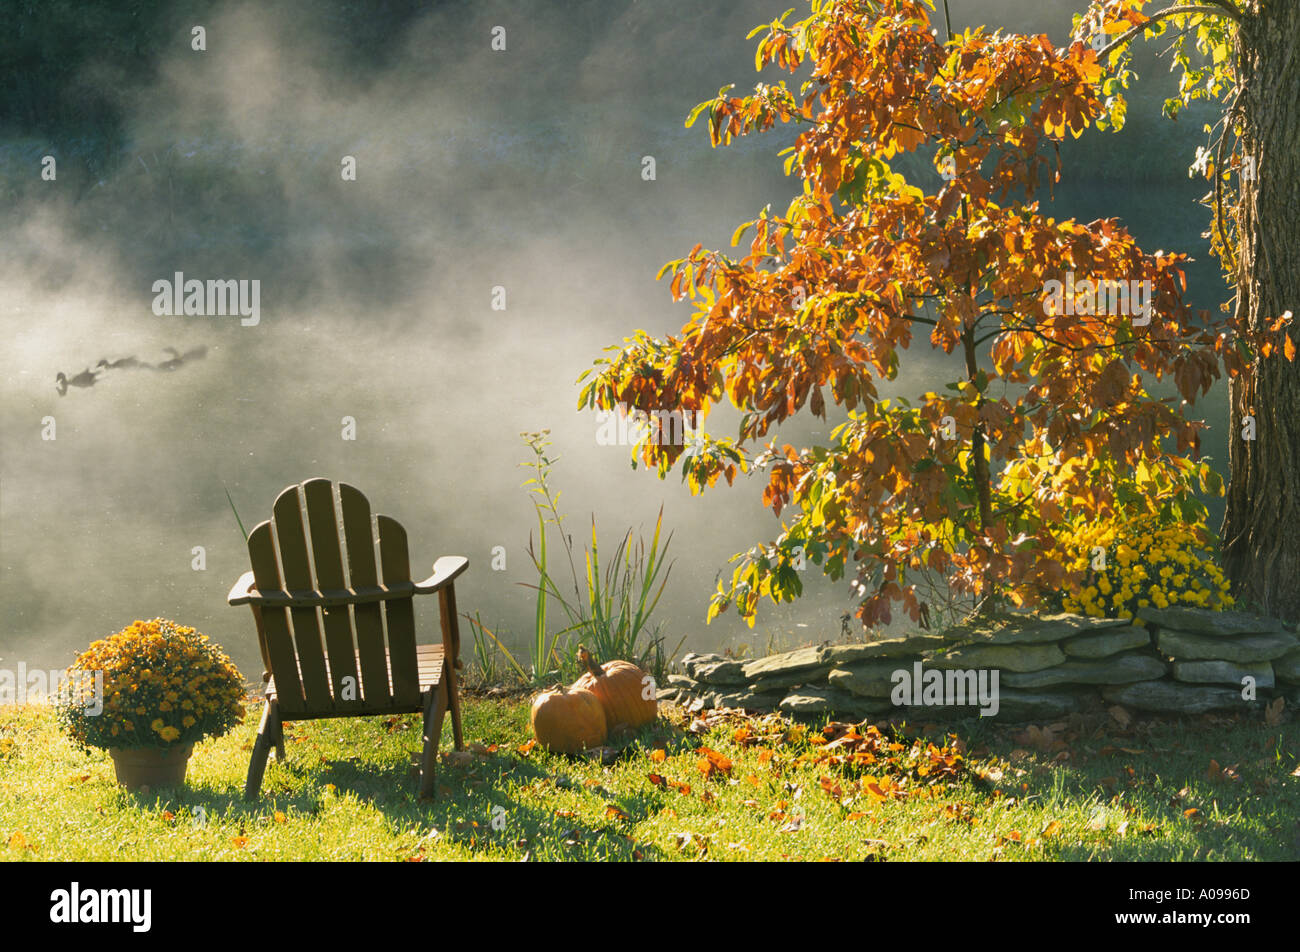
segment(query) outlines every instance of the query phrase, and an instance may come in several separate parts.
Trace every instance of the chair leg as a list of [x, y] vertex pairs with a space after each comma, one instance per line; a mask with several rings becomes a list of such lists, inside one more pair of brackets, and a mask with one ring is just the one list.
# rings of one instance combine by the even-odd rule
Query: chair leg
[[273, 740], [276, 762], [283, 763], [286, 759], [286, 755], [284, 743], [284, 739], [283, 721], [277, 720], [276, 731]]
[[459, 685], [458, 670], [460, 666], [459, 651], [460, 644], [454, 584], [446, 587], [439, 593], [440, 603], [440, 615], [445, 651], [445, 658], [442, 681], [446, 686], [448, 694], [448, 703], [452, 717], [453, 736], [456, 751], [464, 750], [464, 744], [460, 710]]
[[420, 764], [420, 790], [419, 795], [421, 799], [432, 798], [435, 792], [435, 770], [442, 725], [447, 708], [448, 693], [445, 685], [441, 684], [431, 691], [425, 706], [423, 740], [424, 744]]
[[462, 728], [459, 690], [457, 680], [452, 670], [452, 666], [448, 665], [447, 670], [448, 677], [446, 686], [448, 694], [448, 705], [452, 722], [454, 746], [457, 751], [463, 751], [465, 747]]
[[281, 730], [277, 703], [273, 700], [268, 699], [264, 708], [252, 754], [243, 798], [251, 801], [258, 797], [269, 752], [276, 732]]

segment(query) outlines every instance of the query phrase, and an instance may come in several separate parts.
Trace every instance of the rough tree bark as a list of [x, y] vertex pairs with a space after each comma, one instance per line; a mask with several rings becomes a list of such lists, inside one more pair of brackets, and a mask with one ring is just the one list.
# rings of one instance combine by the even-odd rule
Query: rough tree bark
[[[1254, 179], [1242, 183], [1237, 223], [1238, 242], [1236, 324], [1256, 331], [1288, 309], [1300, 320], [1300, 5], [1296, 0], [1249, 0], [1239, 26], [1236, 51], [1241, 87], [1239, 107], [1243, 155], [1254, 159]], [[1300, 363], [1276, 356], [1256, 360], [1248, 372], [1230, 381], [1231, 428], [1229, 443], [1230, 480], [1223, 528], [1224, 566], [1240, 608], [1300, 621]], [[1255, 440], [1242, 439], [1247, 415], [1255, 419]], [[1300, 341], [1300, 329], [1290, 328], [1291, 339]]]

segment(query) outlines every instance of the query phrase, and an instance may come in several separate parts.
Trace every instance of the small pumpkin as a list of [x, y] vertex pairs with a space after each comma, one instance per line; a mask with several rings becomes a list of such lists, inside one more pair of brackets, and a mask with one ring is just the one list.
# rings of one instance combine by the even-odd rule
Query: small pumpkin
[[530, 717], [531, 725], [538, 743], [548, 750], [559, 753], [576, 754], [586, 748], [603, 745], [606, 738], [606, 719], [601, 701], [591, 691], [567, 688], [558, 684], [552, 689], [541, 693], [532, 701]]
[[584, 646], [579, 646], [579, 659], [588, 670], [571, 686], [576, 690], [586, 690], [597, 697], [604, 709], [606, 721], [610, 728], [622, 725], [635, 729], [654, 721], [657, 716], [657, 704], [652, 680], [646, 672], [631, 662], [618, 659], [599, 665]]

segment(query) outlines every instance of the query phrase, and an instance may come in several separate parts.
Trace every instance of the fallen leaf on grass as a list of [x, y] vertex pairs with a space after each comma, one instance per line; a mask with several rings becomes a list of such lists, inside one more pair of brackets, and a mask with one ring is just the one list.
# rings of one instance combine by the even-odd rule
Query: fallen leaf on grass
[[8, 841], [8, 846], [12, 849], [25, 849], [34, 850], [35, 846], [31, 844], [24, 833], [20, 831], [15, 831], [10, 837]]
[[275, 823], [285, 823], [287, 820], [286, 813], [276, 810], [273, 815], [273, 819]]
[[237, 849], [242, 849], [247, 846], [249, 839], [245, 836], [231, 837], [229, 842]]
[[709, 837], [696, 833], [684, 833], [675, 835], [674, 840], [679, 851], [685, 850], [688, 847], [693, 847], [698, 855], [702, 856], [707, 854], [710, 842]]
[[1114, 705], [1108, 709], [1108, 712], [1121, 729], [1126, 729], [1132, 722], [1132, 716], [1126, 709], [1118, 705]]
[[1236, 764], [1227, 767], [1223, 767], [1218, 764], [1217, 760], [1212, 759], [1207, 770], [1207, 776], [1209, 780], [1218, 782], [1231, 781], [1239, 781], [1240, 777], [1236, 770]]
[[537, 745], [537, 741], [534, 739], [530, 739], [530, 740], [518, 746], [516, 750], [521, 756], [528, 756]]
[[620, 820], [630, 820], [630, 815], [620, 807], [614, 804], [607, 804], [605, 812], [605, 816]]
[[717, 773], [729, 773], [732, 768], [732, 760], [706, 746], [701, 746], [696, 752], [701, 756], [697, 762], [697, 768], [707, 780]]
[[663, 763], [666, 759], [667, 755], [665, 749], [655, 749], [650, 753], [649, 758], [653, 763]]
[[778, 833], [787, 833], [799, 831], [804, 823], [804, 814], [795, 814], [785, 825], [778, 829]]

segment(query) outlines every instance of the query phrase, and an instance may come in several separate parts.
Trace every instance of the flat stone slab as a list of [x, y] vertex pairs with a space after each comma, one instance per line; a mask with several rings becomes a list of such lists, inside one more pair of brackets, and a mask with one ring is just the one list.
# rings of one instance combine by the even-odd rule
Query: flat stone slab
[[744, 663], [715, 654], [698, 655], [689, 654], [682, 658], [682, 666], [687, 675], [694, 680], [712, 684], [743, 684], [746, 680], [743, 671]]
[[904, 670], [910, 673], [912, 669], [911, 659], [905, 663], [901, 661], [881, 661], [861, 663], [850, 667], [836, 668], [830, 671], [827, 679], [830, 686], [863, 697], [889, 698], [893, 689], [893, 677], [895, 671]]
[[755, 693], [782, 691], [789, 694], [789, 689], [801, 685], [820, 685], [825, 684], [827, 676], [831, 669], [829, 665], [820, 665], [812, 668], [804, 668], [792, 671], [780, 672], [760, 678], [748, 684], [746, 690]]
[[1062, 650], [1070, 657], [1089, 659], [1098, 659], [1111, 656], [1135, 648], [1151, 645], [1151, 634], [1142, 626], [1129, 626], [1073, 637], [1061, 643]]
[[743, 665], [743, 683], [750, 683], [773, 676], [791, 674], [826, 666], [822, 648], [817, 646], [808, 646], [750, 661]]
[[906, 658], [910, 661], [924, 651], [943, 648], [948, 642], [941, 634], [918, 633], [902, 637], [864, 643], [831, 646], [823, 650], [825, 659], [833, 664], [840, 665], [850, 665], [860, 661], [874, 660], [884, 658]]
[[1083, 700], [1079, 695], [1062, 692], [1039, 692], [1019, 690], [1003, 687], [998, 692], [998, 713], [992, 716], [1000, 719], [1018, 721], [1035, 721], [1056, 718], [1079, 710], [1083, 705]]
[[1035, 645], [1056, 643], [1068, 638], [1103, 630], [1130, 626], [1130, 620], [1098, 618], [1068, 613], [1042, 616], [1005, 614], [986, 621], [975, 621], [946, 630], [942, 636], [949, 642], [971, 641], [978, 644], [1001, 645]]
[[1165, 663], [1149, 655], [1129, 654], [1105, 659], [1089, 661], [1068, 661], [1054, 667], [1027, 673], [1008, 672], [1001, 676], [1002, 683], [1013, 688], [1040, 688], [1066, 684], [1105, 685], [1125, 684], [1164, 677], [1167, 672]]
[[1030, 672], [1049, 668], [1064, 662], [1067, 658], [1057, 644], [1016, 644], [1002, 645], [980, 644], [957, 648], [941, 656], [936, 656], [926, 661], [927, 666], [939, 668], [996, 669], [1015, 672]]
[[1159, 713], [1195, 714], [1223, 710], [1244, 710], [1250, 703], [1243, 700], [1240, 689], [1214, 686], [1188, 684], [1165, 680], [1154, 680], [1119, 686], [1110, 686], [1102, 689], [1102, 696], [1108, 702]]
[[812, 688], [788, 695], [780, 701], [779, 708], [785, 712], [798, 715], [813, 715], [831, 713], [859, 716], [881, 713], [892, 710], [893, 706], [889, 701], [857, 697], [846, 692], [829, 689], [820, 689]]
[[1293, 683], [1300, 683], [1300, 648], [1297, 648], [1272, 661], [1272, 666], [1275, 676], [1280, 680]]
[[1216, 611], [1200, 608], [1174, 606], [1163, 609], [1152, 607], [1140, 609], [1140, 616], [1143, 621], [1160, 629], [1174, 629], [1183, 632], [1219, 637], [1233, 637], [1256, 634], [1277, 634], [1286, 631], [1279, 620], [1249, 613], [1233, 611]]
[[1228, 637], [1192, 633], [1171, 629], [1159, 629], [1157, 636], [1157, 643], [1161, 652], [1177, 660], [1221, 660], [1247, 664], [1273, 660], [1286, 654], [1300, 645], [1293, 636], [1286, 634], [1269, 634]]
[[750, 692], [722, 693], [718, 692], [712, 698], [715, 707], [738, 708], [760, 711], [771, 711], [776, 709], [784, 697], [784, 693], [779, 692], [775, 693], [757, 694]]
[[1273, 667], [1267, 662], [1250, 665], [1237, 664], [1232, 662], [1208, 660], [1206, 661], [1178, 661], [1173, 664], [1173, 677], [1178, 681], [1194, 683], [1225, 684], [1232, 685], [1240, 689], [1243, 685], [1243, 678], [1253, 678], [1256, 688], [1272, 689], [1275, 683]]

